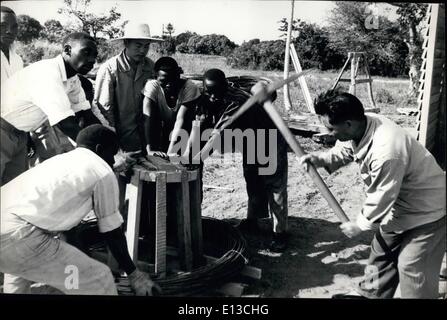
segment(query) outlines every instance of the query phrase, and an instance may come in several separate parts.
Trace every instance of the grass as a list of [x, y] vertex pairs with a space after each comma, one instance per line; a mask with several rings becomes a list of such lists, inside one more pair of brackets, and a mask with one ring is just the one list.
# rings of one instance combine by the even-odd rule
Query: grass
[[[398, 78], [373, 77], [373, 94], [376, 104], [381, 110], [381, 114], [397, 116], [397, 108], [404, 107], [416, 107], [416, 101], [408, 96], [407, 92], [409, 81], [405, 79]], [[186, 74], [203, 74], [208, 68], [218, 68], [225, 72], [226, 76], [232, 76], [245, 75], [259, 77], [266, 77], [274, 79], [283, 77], [283, 71], [270, 71], [254, 70], [234, 69], [227, 65], [225, 57], [216, 56], [198, 55], [176, 53], [173, 57], [183, 69]], [[331, 71], [311, 70], [310, 74], [306, 76], [306, 81], [311, 95], [313, 99], [320, 93], [332, 87], [334, 83], [339, 71]], [[289, 89], [292, 106], [291, 113], [298, 112], [308, 112], [302, 91], [299, 82], [297, 81], [290, 85]], [[366, 84], [359, 84], [357, 88], [356, 96], [362, 101], [367, 108], [371, 107]], [[275, 103], [285, 114], [284, 105], [283, 89], [278, 91], [278, 97]], [[339, 85], [341, 89], [349, 91], [349, 84], [343, 83]], [[161, 56], [150, 52], [150, 57], [155, 60]], [[344, 77], [348, 76], [346, 72]]]
[[[377, 106], [381, 109], [381, 113], [406, 126], [414, 126], [416, 123], [416, 119], [404, 119], [400, 117], [397, 112], [397, 108], [404, 107], [416, 107], [416, 100], [408, 96], [406, 92], [409, 84], [408, 80], [400, 78], [373, 77], [373, 95]], [[215, 56], [177, 53], [172, 56], [179, 64], [183, 69], [185, 74], [202, 74], [207, 70], [211, 68], [217, 68], [223, 70], [227, 76], [238, 76], [242, 75], [275, 79], [284, 77], [282, 71], [272, 71], [237, 69], [232, 68], [226, 64], [226, 58], [221, 56]], [[306, 77], [306, 81], [313, 100], [319, 93], [331, 88], [338, 74], [339, 70], [327, 71], [322, 71], [314, 68]], [[50, 58], [57, 55], [60, 51], [59, 45], [53, 44], [43, 40], [34, 41], [31, 48], [27, 48], [22, 44], [18, 43], [18, 50], [20, 55], [36, 60]], [[288, 114], [308, 112], [304, 97], [298, 81], [289, 85], [289, 94], [292, 107]], [[359, 84], [357, 88], [356, 96], [363, 102], [366, 108], [371, 107], [368, 96], [366, 84]], [[275, 104], [283, 115], [287, 113], [284, 107], [284, 97], [283, 90], [280, 89]], [[154, 62], [162, 55], [151, 49], [148, 55]], [[340, 87], [348, 92], [349, 84], [343, 83]], [[114, 52], [120, 52], [117, 47]], [[345, 77], [349, 76], [347, 71]], [[96, 65], [95, 70], [100, 66]]]

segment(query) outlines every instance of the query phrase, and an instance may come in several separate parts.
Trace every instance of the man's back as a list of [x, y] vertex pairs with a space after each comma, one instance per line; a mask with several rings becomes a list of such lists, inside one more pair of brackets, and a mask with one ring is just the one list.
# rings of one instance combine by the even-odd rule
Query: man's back
[[372, 187], [381, 179], [386, 179], [385, 171], [373, 174], [369, 172], [379, 163], [383, 166], [392, 165], [393, 169], [394, 184], [400, 184], [398, 195], [393, 207], [393, 214], [387, 217], [394, 219], [398, 218], [392, 225], [397, 223], [396, 228], [405, 229], [416, 224], [427, 223], [434, 221], [445, 215], [445, 174], [436, 161], [432, 154], [404, 129], [385, 117], [378, 115], [367, 115], [369, 124], [365, 135], [371, 134], [371, 146], [367, 147], [369, 149], [360, 163], [360, 170], [368, 185]]
[[31, 223], [43, 229], [51, 231], [61, 231], [70, 229], [78, 224], [83, 217], [94, 208], [94, 201], [92, 197], [99, 186], [107, 188], [108, 193], [106, 193], [112, 208], [108, 214], [116, 213], [117, 205], [118, 190], [115, 176], [109, 165], [93, 152], [85, 148], [78, 148], [70, 152], [56, 156], [25, 172], [1, 188], [1, 216], [10, 213], [14, 214]]

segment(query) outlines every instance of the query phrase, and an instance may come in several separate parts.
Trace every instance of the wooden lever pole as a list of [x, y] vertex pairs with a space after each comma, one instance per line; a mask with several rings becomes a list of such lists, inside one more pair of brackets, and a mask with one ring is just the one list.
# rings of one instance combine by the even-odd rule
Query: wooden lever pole
[[[245, 112], [258, 102], [261, 98], [261, 93], [257, 93], [252, 96], [233, 114], [229, 120], [222, 125], [222, 127], [217, 130], [213, 134], [199, 153], [194, 156], [193, 163], [200, 160], [204, 161], [209, 155], [209, 151], [212, 149], [214, 142], [223, 130], [229, 126]], [[286, 79], [283, 79], [270, 84], [266, 87], [267, 94], [271, 94], [282, 87], [286, 84], [290, 83], [307, 74], [310, 70], [306, 70], [295, 74]]]
[[[283, 136], [296, 155], [301, 156], [305, 155], [304, 151], [301, 147], [275, 107], [271, 101], [267, 101], [262, 105]], [[323, 196], [327, 201], [337, 216], [343, 223], [349, 221], [349, 219], [331, 192], [326, 185], [321, 177], [318, 172], [312, 164], [309, 164], [309, 168], [308, 172], [314, 182]]]

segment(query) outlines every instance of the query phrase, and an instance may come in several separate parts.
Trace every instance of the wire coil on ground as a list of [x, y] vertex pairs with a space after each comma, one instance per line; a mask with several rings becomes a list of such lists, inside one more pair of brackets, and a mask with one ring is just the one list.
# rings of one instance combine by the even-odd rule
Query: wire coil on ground
[[162, 296], [187, 296], [199, 293], [219, 286], [227, 282], [232, 278], [237, 275], [248, 262], [246, 258], [246, 241], [237, 229], [227, 222], [211, 218], [202, 217], [203, 242], [209, 250], [205, 249], [205, 251], [214, 251], [212, 256], [220, 256], [220, 258], [201, 267], [195, 269], [190, 272], [166, 278], [157, 281], [163, 291]]

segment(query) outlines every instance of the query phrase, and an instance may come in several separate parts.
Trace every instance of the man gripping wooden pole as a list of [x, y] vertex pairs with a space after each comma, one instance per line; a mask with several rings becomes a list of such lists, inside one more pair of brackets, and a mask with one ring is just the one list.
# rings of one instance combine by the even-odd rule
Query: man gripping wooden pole
[[[265, 101], [263, 106], [267, 113], [278, 128], [281, 133], [289, 145], [296, 155], [300, 157], [306, 154], [305, 153], [292, 133], [271, 101]], [[348, 222], [349, 219], [331, 192], [326, 185], [321, 177], [318, 172], [313, 165], [309, 164], [308, 168], [308, 172], [314, 182], [323, 196], [329, 204], [341, 222]]]

